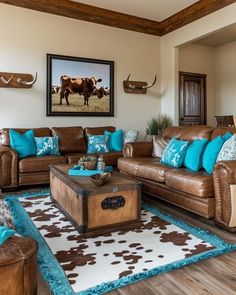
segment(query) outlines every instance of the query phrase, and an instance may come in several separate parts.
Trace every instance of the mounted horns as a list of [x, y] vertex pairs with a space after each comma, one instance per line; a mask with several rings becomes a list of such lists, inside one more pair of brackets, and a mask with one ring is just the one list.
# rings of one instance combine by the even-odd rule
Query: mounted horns
[[129, 82], [129, 77], [130, 79], [131, 74], [129, 74], [126, 81], [127, 86], [132, 89], [147, 89], [151, 87], [156, 83], [156, 78], [157, 80], [156, 74], [153, 82], [154, 83], [149, 84], [145, 86], [145, 85], [140, 86], [134, 85]]
[[20, 77], [17, 79], [17, 83], [20, 84], [31, 86], [32, 85], [36, 82], [37, 78], [37, 71], [35, 77], [31, 82], [30, 80], [30, 82], [22, 80], [22, 78]]
[[8, 85], [12, 79], [14, 75], [15, 74], [11, 75], [11, 76], [7, 81], [2, 75], [0, 78], [1, 82], [6, 85]]

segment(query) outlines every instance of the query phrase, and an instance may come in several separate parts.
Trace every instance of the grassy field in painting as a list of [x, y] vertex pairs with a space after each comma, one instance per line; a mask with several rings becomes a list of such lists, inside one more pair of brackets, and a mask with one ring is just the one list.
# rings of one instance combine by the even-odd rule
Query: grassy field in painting
[[104, 96], [104, 97], [100, 99], [96, 96], [91, 96], [89, 99], [89, 106], [85, 106], [84, 104], [84, 100], [83, 96], [76, 94], [69, 95], [69, 107], [66, 103], [65, 99], [62, 100], [62, 105], [60, 105], [60, 94], [53, 94], [52, 97], [52, 112], [108, 112], [110, 111], [109, 107], [110, 101], [110, 97], [108, 96]]

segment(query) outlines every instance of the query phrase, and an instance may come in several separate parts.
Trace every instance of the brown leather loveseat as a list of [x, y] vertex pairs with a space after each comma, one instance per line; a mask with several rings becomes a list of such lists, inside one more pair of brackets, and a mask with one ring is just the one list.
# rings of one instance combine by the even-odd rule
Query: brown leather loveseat
[[[160, 163], [159, 159], [152, 157], [152, 143], [148, 142], [138, 142], [126, 144], [123, 151], [124, 157], [118, 160], [118, 169], [123, 173], [130, 175], [142, 182], [142, 190], [147, 193], [207, 218], [214, 218], [217, 224], [224, 227], [229, 230], [236, 231], [236, 161], [226, 161], [218, 162], [215, 166], [213, 175], [210, 175], [203, 170], [196, 172], [191, 171], [185, 168], [175, 168]], [[164, 139], [169, 140], [174, 137], [184, 140], [192, 141], [197, 138], [205, 138], [210, 140], [229, 131], [236, 134], [236, 128], [228, 127], [222, 127], [214, 128], [206, 126], [183, 126], [179, 127], [168, 127], [162, 135]]]
[[[63, 127], [43, 128], [33, 128], [35, 137], [59, 136], [60, 156], [52, 155], [38, 157], [34, 156], [21, 159], [18, 158], [18, 154], [10, 147], [9, 131], [8, 127], [0, 130], [0, 187], [4, 189], [9, 188], [16, 188], [23, 185], [32, 185], [49, 183], [49, 165], [52, 165], [68, 163], [77, 163], [81, 156], [86, 155], [87, 147], [87, 138], [88, 134], [93, 135], [102, 135], [106, 129], [111, 132], [115, 132], [115, 127], [111, 126], [99, 127], [87, 127], [83, 129], [81, 126], [76, 126], [72, 127]], [[108, 165], [117, 165], [117, 159], [123, 155], [122, 152], [109, 152], [103, 154], [105, 163]], [[22, 133], [30, 129], [20, 129], [16, 128], [15, 130]]]

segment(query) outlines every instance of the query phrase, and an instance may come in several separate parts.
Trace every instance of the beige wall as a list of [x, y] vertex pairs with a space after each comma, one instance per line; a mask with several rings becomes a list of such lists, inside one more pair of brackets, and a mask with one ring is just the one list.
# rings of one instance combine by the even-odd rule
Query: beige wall
[[236, 56], [236, 42], [232, 42], [222, 46], [217, 47], [215, 50], [216, 86], [216, 115], [236, 115]]
[[162, 37], [161, 40], [161, 91], [162, 95], [161, 100], [161, 106], [162, 112], [168, 113], [173, 119], [175, 123], [178, 123], [178, 80], [179, 60], [178, 47], [181, 45], [187, 44], [199, 38], [236, 22], [236, 3], [234, 3], [209, 15], [198, 20], [175, 31]]
[[[0, 4], [0, 34], [1, 38], [0, 55], [1, 71], [32, 73], [38, 72], [38, 80], [32, 89], [12, 89], [0, 88], [0, 98], [1, 102], [0, 113], [0, 127], [67, 126], [72, 125], [95, 126], [111, 124], [121, 128], [134, 128], [142, 131], [146, 130], [146, 122], [160, 111], [161, 104], [160, 97], [160, 38], [158, 37], [104, 26], [91, 23], [20, 8], [8, 5]], [[46, 117], [46, 53], [111, 60], [115, 60], [115, 117]], [[133, 95], [124, 93], [122, 84], [130, 72], [134, 80], [138, 80], [151, 82], [155, 74], [157, 74], [157, 83], [152, 89], [148, 90], [147, 95]]]
[[207, 124], [214, 125], [215, 105], [215, 76], [214, 59], [214, 55], [215, 51], [214, 47], [203, 46], [195, 44], [190, 44], [179, 48], [179, 70], [182, 71], [203, 74], [207, 74]]

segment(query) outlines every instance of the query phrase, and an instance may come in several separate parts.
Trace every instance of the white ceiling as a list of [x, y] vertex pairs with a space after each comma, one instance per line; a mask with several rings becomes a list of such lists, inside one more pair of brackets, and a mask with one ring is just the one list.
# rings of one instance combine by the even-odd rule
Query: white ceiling
[[209, 35], [198, 40], [193, 43], [197, 44], [215, 47], [223, 45], [231, 42], [236, 41], [236, 24], [232, 24], [234, 25], [227, 26], [227, 27]]
[[136, 16], [157, 21], [161, 21], [172, 15], [193, 4], [199, 1], [195, 0], [75, 0], [73, 1], [78, 2], [107, 9], [119, 12]]

